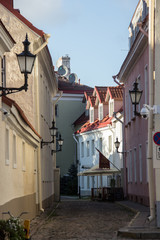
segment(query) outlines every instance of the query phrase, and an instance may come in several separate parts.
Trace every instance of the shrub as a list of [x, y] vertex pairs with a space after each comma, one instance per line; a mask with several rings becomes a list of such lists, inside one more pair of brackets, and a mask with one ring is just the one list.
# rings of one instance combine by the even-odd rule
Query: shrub
[[7, 220], [0, 220], [0, 239], [4, 239], [17, 240], [21, 240], [25, 239], [25, 233], [24, 228], [20, 221], [20, 219], [16, 218], [11, 218]]

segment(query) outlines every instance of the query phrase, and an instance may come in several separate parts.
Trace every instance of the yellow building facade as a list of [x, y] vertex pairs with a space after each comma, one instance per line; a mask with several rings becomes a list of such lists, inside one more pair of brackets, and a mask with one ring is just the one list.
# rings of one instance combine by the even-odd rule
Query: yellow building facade
[[13, 7], [12, 1], [6, 1], [0, 0], [0, 14], [1, 18], [0, 25], [0, 52], [1, 70], [0, 85], [5, 82], [7, 87], [19, 87], [23, 85], [24, 81], [24, 77], [20, 72], [16, 56], [19, 53], [23, 51], [23, 43], [27, 32], [30, 43], [29, 49], [32, 53], [37, 55], [34, 67], [32, 73], [28, 78], [28, 92], [21, 91], [15, 94], [7, 95], [7, 97], [0, 97], [0, 162], [1, 166], [0, 173], [0, 214], [4, 211], [10, 211], [16, 215], [23, 211], [29, 212], [30, 218], [34, 217], [38, 211], [48, 207], [55, 200], [59, 200], [59, 169], [56, 169], [56, 156], [51, 154], [51, 150], [55, 148], [54, 144], [41, 147], [41, 142], [42, 138], [46, 141], [51, 141], [50, 129], [54, 116], [54, 111], [52, 99], [57, 94], [57, 82], [54, 74], [54, 70], [51, 57], [47, 45], [49, 36], [42, 31], [36, 28], [16, 10]]

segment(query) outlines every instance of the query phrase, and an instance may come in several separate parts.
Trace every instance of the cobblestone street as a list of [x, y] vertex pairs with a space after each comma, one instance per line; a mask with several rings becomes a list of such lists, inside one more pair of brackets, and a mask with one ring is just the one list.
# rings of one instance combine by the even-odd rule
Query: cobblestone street
[[[71, 239], [96, 240], [104, 240], [116, 239], [116, 231], [121, 227], [127, 224], [133, 217], [133, 213], [127, 210], [119, 205], [115, 203], [107, 202], [101, 202], [86, 200], [62, 200], [57, 206], [56, 211], [50, 211], [50, 215], [46, 221], [44, 221], [44, 214], [39, 218], [35, 219], [32, 223], [32, 228], [37, 229], [32, 237], [32, 240], [44, 239], [67, 240]], [[46, 214], [45, 218], [47, 218]]]

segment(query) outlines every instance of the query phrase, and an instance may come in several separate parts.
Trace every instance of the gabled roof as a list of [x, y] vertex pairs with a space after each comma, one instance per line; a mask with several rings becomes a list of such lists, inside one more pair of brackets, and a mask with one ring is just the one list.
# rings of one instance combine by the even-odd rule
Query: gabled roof
[[112, 117], [108, 117], [110, 116], [109, 115], [105, 116], [105, 119], [104, 117], [101, 121], [97, 119], [92, 123], [91, 124], [89, 120], [75, 133], [78, 134], [91, 131], [98, 129], [103, 128], [109, 125], [110, 124], [112, 124]]
[[107, 93], [106, 96], [105, 101], [108, 101], [109, 97], [112, 99], [118, 100], [122, 100], [123, 98], [123, 87], [121, 86], [117, 86], [115, 87], [108, 87]]
[[104, 103], [105, 102], [105, 98], [108, 87], [103, 87], [95, 86], [95, 89], [93, 95], [95, 96], [96, 95], [97, 96], [97, 100], [101, 103]]

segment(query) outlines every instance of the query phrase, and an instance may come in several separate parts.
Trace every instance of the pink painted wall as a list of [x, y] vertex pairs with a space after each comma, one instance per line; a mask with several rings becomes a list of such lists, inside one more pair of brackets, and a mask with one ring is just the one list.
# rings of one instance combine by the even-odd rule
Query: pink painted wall
[[[132, 110], [132, 105], [129, 96], [129, 90], [133, 89], [133, 83], [138, 76], [140, 76], [140, 87], [143, 92], [142, 97], [140, 103], [140, 109], [141, 109], [145, 101], [145, 66], [148, 65], [148, 47], [147, 47], [135, 65], [132, 69], [125, 83], [125, 110], [126, 110], [124, 118], [125, 122], [125, 151], [129, 151], [132, 150], [132, 182], [128, 182], [127, 183], [127, 191], [129, 199], [148, 205], [149, 202], [148, 193], [147, 170], [146, 150], [147, 133], [148, 121], [138, 116], [134, 118], [131, 117], [131, 121], [126, 123], [126, 114], [130, 115], [129, 114], [129, 103]], [[140, 182], [140, 170], [139, 151], [139, 147], [140, 143], [142, 146], [142, 182]], [[135, 179], [134, 168], [135, 168], [134, 161], [134, 148], [136, 148], [136, 163], [137, 180], [135, 183]], [[128, 166], [129, 156], [128, 152], [126, 157], [125, 155], [125, 165], [128, 172], [129, 170]], [[138, 112], [140, 110], [137, 107]], [[128, 181], [128, 176], [126, 180]]]

